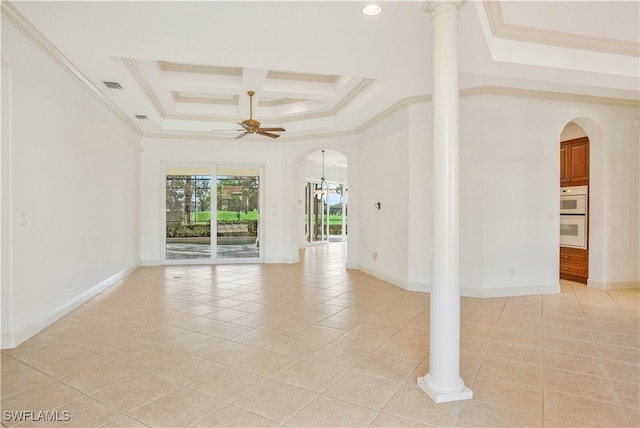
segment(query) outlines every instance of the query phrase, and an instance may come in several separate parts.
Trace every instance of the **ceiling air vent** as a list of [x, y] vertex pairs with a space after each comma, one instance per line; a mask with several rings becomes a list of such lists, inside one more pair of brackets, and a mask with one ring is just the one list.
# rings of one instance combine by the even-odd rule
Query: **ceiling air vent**
[[104, 81], [103, 82], [107, 88], [118, 89], [122, 89], [122, 87], [118, 82]]
[[140, 120], [148, 120], [148, 117], [145, 115], [135, 115], [136, 118]]

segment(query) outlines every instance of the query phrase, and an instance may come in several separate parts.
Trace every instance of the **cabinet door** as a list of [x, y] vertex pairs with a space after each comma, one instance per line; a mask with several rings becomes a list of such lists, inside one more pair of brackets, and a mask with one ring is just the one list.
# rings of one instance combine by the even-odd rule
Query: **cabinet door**
[[569, 158], [570, 158], [568, 175], [572, 184], [587, 184], [589, 180], [589, 153], [588, 140], [586, 141], [569, 145], [568, 148], [570, 151]]
[[589, 185], [589, 141], [587, 137], [580, 138], [561, 142], [560, 151], [560, 186]]
[[560, 186], [566, 186], [569, 179], [569, 151], [567, 145], [562, 144], [560, 151]]

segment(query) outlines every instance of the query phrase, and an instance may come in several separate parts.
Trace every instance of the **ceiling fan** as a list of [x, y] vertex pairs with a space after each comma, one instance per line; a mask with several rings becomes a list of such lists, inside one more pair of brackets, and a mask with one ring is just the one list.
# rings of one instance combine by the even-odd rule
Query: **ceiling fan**
[[250, 118], [241, 122], [236, 122], [243, 128], [234, 131], [243, 131], [234, 139], [239, 139], [244, 137], [248, 134], [257, 134], [272, 138], [278, 138], [281, 136], [272, 132], [283, 132], [286, 130], [280, 127], [264, 128], [260, 126], [260, 122], [252, 118], [252, 111], [253, 97], [256, 93], [253, 91], [248, 91], [247, 93], [250, 98]]

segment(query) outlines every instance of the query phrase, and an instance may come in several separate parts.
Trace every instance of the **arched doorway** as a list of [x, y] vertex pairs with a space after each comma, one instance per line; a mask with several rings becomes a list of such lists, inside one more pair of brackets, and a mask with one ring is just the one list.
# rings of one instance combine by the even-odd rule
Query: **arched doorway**
[[589, 247], [588, 243], [589, 231], [589, 186], [590, 178], [589, 139], [584, 129], [574, 122], [569, 122], [562, 131], [560, 140], [560, 260], [559, 265], [560, 279], [587, 284], [589, 269]]
[[304, 222], [305, 232], [305, 243], [310, 244], [332, 242], [342, 242], [346, 241], [348, 230], [348, 195], [347, 172], [347, 158], [341, 153], [335, 150], [328, 150], [324, 149], [310, 153], [303, 159], [302, 168], [304, 174], [305, 200]]

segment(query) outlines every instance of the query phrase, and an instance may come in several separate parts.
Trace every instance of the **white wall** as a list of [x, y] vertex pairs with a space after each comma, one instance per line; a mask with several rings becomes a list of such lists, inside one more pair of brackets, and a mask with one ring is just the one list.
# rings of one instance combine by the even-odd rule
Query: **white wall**
[[[408, 265], [408, 257], [410, 172], [409, 163], [410, 149], [409, 116], [407, 108], [404, 106], [362, 132], [359, 137], [359, 180], [361, 188], [359, 195], [360, 213], [357, 218], [359, 238], [358, 243], [358, 268], [404, 288], [409, 288]], [[382, 205], [380, 210], [374, 206], [378, 201]], [[374, 252], [377, 256], [374, 260]]]
[[[2, 347], [15, 346], [59, 318], [138, 265], [138, 172], [139, 136], [100, 101], [3, 18], [2, 23], [2, 52], [4, 66], [9, 69], [10, 79], [3, 79], [2, 142], [2, 292], [3, 302]], [[7, 324], [4, 312], [9, 305], [11, 319]]]
[[[462, 96], [460, 103], [460, 280], [462, 295], [482, 297], [550, 293], [559, 291], [559, 144], [563, 129], [572, 120], [584, 129], [591, 141], [591, 198], [589, 286], [603, 288], [637, 287], [639, 283], [638, 261], [640, 257], [639, 225], [640, 221], [639, 151], [638, 130], [633, 121], [637, 118], [637, 107], [607, 102], [583, 103], [557, 99], [547, 94], [537, 96], [501, 96], [489, 94]], [[423, 291], [431, 287], [431, 157], [430, 102], [402, 107], [360, 134], [360, 180], [364, 187], [360, 195], [362, 214], [358, 218], [360, 239], [358, 265], [361, 269], [402, 287]], [[377, 213], [372, 204], [376, 196], [383, 200], [383, 210]], [[378, 251], [378, 261], [372, 261], [372, 251]], [[420, 223], [420, 215], [425, 215], [425, 223]], [[385, 212], [390, 203], [393, 210]]]
[[633, 120], [637, 115], [637, 107], [617, 106], [611, 103], [584, 103], [556, 100], [551, 97], [525, 97], [484, 95], [463, 97], [461, 101], [461, 238], [462, 242], [461, 281], [463, 294], [485, 296], [522, 294], [557, 290], [559, 241], [558, 197], [559, 185], [559, 145], [562, 131], [571, 120], [581, 126], [590, 138], [591, 156], [591, 197], [589, 285], [602, 288], [638, 286], [638, 261], [640, 257], [640, 243], [637, 238], [640, 219], [638, 208], [638, 132], [633, 127]]

